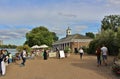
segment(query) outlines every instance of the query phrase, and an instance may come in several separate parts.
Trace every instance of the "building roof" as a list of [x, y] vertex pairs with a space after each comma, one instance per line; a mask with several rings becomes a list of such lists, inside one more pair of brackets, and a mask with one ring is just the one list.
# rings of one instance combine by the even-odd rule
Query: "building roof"
[[65, 42], [70, 42], [74, 40], [75, 39], [92, 39], [92, 38], [84, 36], [85, 35], [77, 34], [72, 34], [74, 35], [70, 35], [59, 40], [54, 43], [53, 44], [53, 45], [58, 44]]

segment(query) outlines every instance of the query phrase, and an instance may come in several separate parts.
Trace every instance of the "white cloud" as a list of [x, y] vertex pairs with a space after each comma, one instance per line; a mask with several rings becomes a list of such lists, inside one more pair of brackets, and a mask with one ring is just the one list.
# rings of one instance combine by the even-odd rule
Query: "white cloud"
[[107, 0], [108, 2], [109, 3], [115, 5], [119, 5], [120, 7], [120, 0]]
[[32, 7], [23, 8], [17, 7], [13, 9], [9, 8], [5, 9], [7, 8], [1, 7], [0, 10], [0, 14], [1, 12], [0, 17], [1, 17], [0, 19], [0, 23], [2, 24], [6, 23], [9, 24], [34, 24], [32, 25], [37, 24], [42, 22], [47, 23], [49, 23], [49, 20], [51, 23], [52, 19], [54, 24], [54, 21], [61, 21], [58, 23], [62, 23], [62, 22], [74, 20], [74, 21], [79, 20], [79, 21], [82, 20], [94, 20], [99, 19], [98, 16], [99, 15], [101, 15], [103, 13], [99, 7], [97, 7], [86, 4], [81, 3], [79, 0], [77, 0], [78, 2], [79, 3], [73, 2], [75, 3], [71, 3], [72, 1], [69, 2], [65, 4], [66, 3], [61, 3], [57, 5], [53, 4], [52, 6], [50, 5], [49, 5], [46, 7], [42, 7], [40, 6], [36, 8]]
[[17, 39], [25, 37], [25, 34], [30, 30], [26, 29], [4, 29], [0, 30], [0, 39], [4, 40], [9, 39], [15, 39], [16, 38]]
[[68, 17], [75, 17], [73, 18], [78, 17], [76, 15], [72, 14], [70, 14], [58, 13], [58, 15]]
[[[97, 23], [102, 21], [101, 20], [105, 17], [104, 16], [112, 14], [119, 14], [120, 12], [119, 7], [120, 9], [120, 0], [97, 0], [93, 1], [87, 0], [60, 0], [58, 4], [57, 1], [49, 2], [48, 4], [47, 0], [44, 4], [36, 3], [38, 4], [32, 4], [35, 3], [34, 0], [29, 0], [34, 2], [27, 2], [24, 0], [21, 1], [17, 0], [15, 3], [14, 1], [11, 5], [11, 0], [6, 0], [8, 1], [2, 0], [2, 4], [0, 1], [0, 25], [4, 25], [5, 24], [8, 29], [6, 30], [4, 29], [0, 30], [0, 39], [7, 39], [24, 37], [26, 32], [28, 32], [30, 28], [30, 30], [34, 27], [38, 26], [46, 26], [51, 31], [56, 32], [58, 36], [62, 36], [65, 35], [67, 27], [70, 26], [72, 29], [72, 33], [80, 33], [84, 31], [85, 30], [89, 31], [88, 28], [92, 28], [86, 23], [93, 23], [97, 21]], [[15, 26], [21, 26], [19, 25], [23, 25], [25, 29], [16, 29], [17, 27]], [[37, 1], [39, 2], [41, 0], [35, 0], [37, 3]], [[17, 1], [20, 2], [16, 4]], [[29, 26], [33, 26], [33, 27], [31, 27]], [[82, 22], [83, 24], [80, 23]], [[95, 31], [94, 29], [93, 32]]]
[[73, 30], [75, 34], [76, 33], [80, 33], [84, 30], [88, 28], [89, 27], [84, 25], [80, 25], [78, 26], [74, 26]]
[[110, 11], [119, 11], [120, 13], [119, 9], [120, 7], [120, 0], [106, 0], [106, 4], [104, 5], [108, 8], [109, 8], [113, 9]]
[[49, 28], [50, 30], [51, 31], [56, 33], [58, 35], [56, 36], [61, 36], [65, 35], [66, 31], [67, 28], [65, 27], [64, 29], [62, 25], [61, 27], [59, 26], [53, 26]]
[[[63, 3], [57, 4], [59, 5], [54, 4], [52, 5], [53, 6], [49, 5], [45, 7], [38, 6], [37, 8], [28, 7], [26, 8], [22, 8], [18, 7], [13, 9], [10, 8], [6, 9], [2, 9], [2, 8], [1, 6], [2, 11], [1, 9], [0, 14], [1, 12], [0, 17], [1, 17], [0, 20], [0, 24], [17, 25], [21, 24], [26, 25], [41, 25], [39, 24], [45, 25], [43, 24], [50, 25], [48, 24], [56, 26], [62, 26], [60, 25], [64, 26], [62, 24], [66, 25], [73, 22], [88, 21], [95, 21], [97, 20], [98, 22], [100, 18], [101, 20], [101, 15], [102, 17], [105, 13], [106, 15], [106, 11], [103, 10], [102, 6], [99, 6], [89, 5], [89, 3], [85, 3], [84, 1], [84, 3], [78, 0], [72, 1], [67, 1], [66, 0], [67, 4]], [[75, 3], [72, 3], [73, 2]]]

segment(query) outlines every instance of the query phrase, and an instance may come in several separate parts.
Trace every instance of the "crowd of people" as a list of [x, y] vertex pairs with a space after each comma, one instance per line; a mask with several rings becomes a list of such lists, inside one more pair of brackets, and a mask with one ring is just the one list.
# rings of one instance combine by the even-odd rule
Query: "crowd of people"
[[47, 60], [48, 56], [48, 52], [47, 54], [48, 51], [44, 50], [40, 51], [33, 50], [28, 54], [26, 49], [25, 48], [19, 53], [15, 53], [17, 54], [13, 55], [9, 52], [8, 51], [3, 49], [1, 50], [0, 51], [0, 76], [4, 76], [6, 73], [6, 68], [10, 63], [15, 62], [15, 64], [17, 60], [22, 60], [20, 64], [20, 67], [24, 67], [26, 62], [26, 59], [34, 59], [35, 56], [40, 56], [41, 53], [41, 57], [42, 56], [44, 60]]
[[[29, 56], [26, 50], [27, 49], [23, 49], [21, 53], [16, 53], [16, 55], [14, 56], [6, 50], [2, 50], [4, 49], [0, 50], [0, 75], [4, 76], [6, 72], [6, 67], [11, 63], [16, 61], [17, 60], [22, 60], [20, 66], [20, 67], [24, 67], [26, 62], [26, 60], [27, 58], [34, 59], [35, 56], [40, 56], [41, 55], [45, 61], [46, 59], [47, 61], [48, 55], [48, 51], [46, 50], [38, 50], [40, 51], [36, 50], [32, 50]], [[106, 48], [104, 44], [102, 47], [98, 46], [96, 50], [97, 60], [97, 66], [99, 67], [102, 63], [103, 61], [103, 64], [107, 66], [107, 53], [108, 51], [107, 46]], [[84, 53], [84, 49], [83, 51], [82, 47], [80, 47], [79, 51], [78, 51], [80, 55], [80, 58], [81, 60]]]

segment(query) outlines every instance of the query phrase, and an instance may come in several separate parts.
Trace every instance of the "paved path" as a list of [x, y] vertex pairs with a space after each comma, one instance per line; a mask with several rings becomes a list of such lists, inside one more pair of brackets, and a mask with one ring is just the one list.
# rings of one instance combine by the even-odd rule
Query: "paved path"
[[[7, 68], [7, 72], [5, 76], [4, 77], [0, 77], [0, 79], [120, 79], [120, 77], [118, 77], [114, 74], [113, 73], [112, 71], [111, 73], [111, 67], [109, 64], [106, 68], [106, 66], [97, 67], [96, 64], [96, 56], [83, 56], [83, 57], [82, 61], [79, 57], [79, 55], [72, 55], [69, 57], [64, 59], [50, 58], [47, 60], [43, 60], [43, 59], [38, 57], [33, 60], [27, 60], [26, 65], [25, 67], [19, 67], [20, 60], [19, 62], [17, 62], [18, 64], [13, 63], [8, 66]], [[112, 58], [109, 58], [109, 63], [111, 63]]]

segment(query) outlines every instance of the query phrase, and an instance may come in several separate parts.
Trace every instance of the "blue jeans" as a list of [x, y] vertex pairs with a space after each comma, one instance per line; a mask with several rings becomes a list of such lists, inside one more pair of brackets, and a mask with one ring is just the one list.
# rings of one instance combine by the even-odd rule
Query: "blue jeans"
[[8, 60], [9, 63], [12, 63], [12, 59], [10, 57]]
[[107, 55], [103, 55], [102, 58], [103, 56], [103, 60], [107, 60]]
[[97, 61], [98, 65], [101, 65], [101, 57], [99, 56], [97, 56]]

